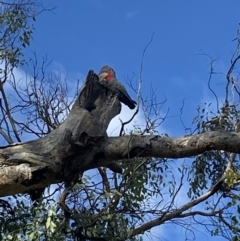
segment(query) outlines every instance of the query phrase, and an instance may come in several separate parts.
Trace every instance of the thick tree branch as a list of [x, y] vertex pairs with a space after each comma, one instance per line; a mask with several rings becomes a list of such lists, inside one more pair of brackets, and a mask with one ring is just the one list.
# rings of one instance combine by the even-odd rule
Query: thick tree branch
[[57, 128], [43, 138], [33, 141], [6, 146], [0, 148], [0, 163], [1, 167], [0, 178], [0, 196], [3, 196], [26, 192], [38, 188], [42, 188], [54, 183], [61, 182], [70, 183], [76, 181], [81, 173], [92, 168], [103, 167], [107, 167], [114, 161], [136, 157], [182, 158], [197, 155], [209, 150], [223, 150], [235, 153], [240, 153], [240, 134], [234, 132], [214, 131], [196, 135], [173, 138], [148, 135], [144, 136], [140, 135], [133, 135], [117, 137], [108, 137], [106, 131], [110, 122], [116, 115], [120, 113], [121, 106], [116, 96], [109, 92], [98, 81], [98, 77], [90, 70], [86, 81], [67, 119]]
[[213, 131], [200, 134], [175, 138], [165, 137], [150, 135], [145, 136], [135, 135], [126, 136], [118, 137], [108, 137], [103, 140], [102, 141], [103, 150], [105, 154], [109, 159], [114, 160], [123, 159], [129, 156], [130, 158], [138, 156], [139, 157], [148, 157], [171, 158], [178, 158], [189, 157], [197, 155], [210, 150], [222, 150], [235, 153], [240, 153], [240, 134], [235, 132], [216, 131]]

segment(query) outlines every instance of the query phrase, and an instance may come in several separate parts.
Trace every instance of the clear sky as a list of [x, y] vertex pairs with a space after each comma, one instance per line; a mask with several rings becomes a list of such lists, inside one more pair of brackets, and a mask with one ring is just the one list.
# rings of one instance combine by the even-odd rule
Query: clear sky
[[[235, 51], [236, 43], [232, 41], [236, 36], [240, 20], [240, 1], [206, 0], [197, 1], [189, 0], [174, 0], [170, 1], [152, 0], [71, 0], [66, 1], [56, 0], [43, 0], [47, 6], [57, 6], [53, 13], [47, 12], [42, 14], [37, 18], [36, 27], [31, 45], [26, 51], [26, 56], [30, 58], [34, 50], [39, 58], [47, 54], [49, 59], [53, 61], [52, 69], [59, 69], [68, 76], [68, 80], [73, 82], [85, 76], [90, 68], [98, 72], [101, 66], [108, 64], [116, 70], [118, 79], [125, 83], [128, 77], [133, 77], [134, 82], [138, 81], [142, 54], [154, 31], [154, 38], [148, 49], [144, 58], [143, 80], [142, 93], [144, 97], [149, 97], [151, 87], [158, 88], [157, 93], [160, 102], [167, 97], [167, 102], [162, 110], [163, 114], [170, 108], [170, 116], [179, 115], [183, 99], [185, 99], [185, 106], [183, 112], [183, 119], [186, 125], [190, 126], [198, 105], [215, 100], [207, 88], [207, 83], [209, 71], [209, 58], [200, 54], [204, 52], [214, 58], [220, 57], [216, 67], [216, 71], [226, 72], [230, 62], [231, 52]], [[172, 135], [176, 136], [185, 134], [178, 116], [166, 120], [162, 128]], [[225, 79], [220, 75], [213, 78], [212, 86], [218, 88], [219, 97], [225, 93], [221, 92]], [[177, 240], [166, 229], [166, 233], [161, 235], [158, 240]], [[179, 240], [185, 240], [184, 232], [180, 233], [176, 232]], [[129, 92], [133, 99], [136, 99], [135, 93], [128, 88]], [[196, 237], [197, 241], [201, 238], [208, 239], [205, 235]], [[132, 112], [123, 112], [124, 118]], [[212, 240], [221, 240], [216, 237]], [[141, 122], [141, 116], [137, 120]]]

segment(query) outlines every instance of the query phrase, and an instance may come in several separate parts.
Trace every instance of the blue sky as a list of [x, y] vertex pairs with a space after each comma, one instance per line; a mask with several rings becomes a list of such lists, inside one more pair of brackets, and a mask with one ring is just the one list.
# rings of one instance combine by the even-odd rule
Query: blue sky
[[[36, 51], [39, 58], [47, 53], [49, 59], [54, 61], [53, 68], [58, 68], [68, 74], [68, 78], [73, 81], [86, 75], [89, 69], [99, 70], [102, 65], [107, 64], [113, 66], [117, 73], [118, 78], [124, 83], [134, 75], [134, 81], [138, 81], [142, 53], [154, 32], [154, 38], [146, 53], [144, 61], [142, 94], [146, 98], [150, 93], [151, 85], [158, 90], [159, 102], [167, 97], [167, 102], [162, 110], [165, 113], [170, 106], [170, 116], [179, 115], [183, 99], [185, 98], [184, 118], [185, 124], [190, 125], [195, 114], [197, 105], [206, 101], [212, 101], [213, 96], [207, 90], [207, 82], [209, 70], [209, 59], [200, 54], [204, 52], [214, 58], [221, 55], [217, 68], [222, 71], [226, 71], [230, 60], [230, 51], [235, 50], [236, 42], [231, 42], [236, 36], [236, 32], [240, 21], [239, 16], [240, 2], [235, 0], [229, 2], [216, 0], [212, 1], [193, 1], [189, 0], [181, 1], [165, 1], [153, 0], [149, 1], [137, 0], [125, 1], [113, 0], [60, 1], [54, 0], [44, 1], [47, 6], [57, 6], [53, 13], [46, 12], [38, 17], [31, 46], [27, 51], [28, 57], [32, 56], [32, 51]], [[220, 76], [212, 84], [218, 86], [225, 82]], [[176, 125], [177, 118], [170, 118], [167, 123]], [[129, 90], [132, 97], [136, 98], [133, 91]], [[173, 132], [178, 135], [183, 132], [176, 130]]]
[[[235, 51], [236, 43], [232, 41], [236, 36], [240, 20], [240, 0], [227, 1], [219, 0], [206, 1], [178, 0], [169, 1], [151, 0], [85, 0], [79, 1], [42, 0], [48, 6], [57, 6], [53, 13], [46, 12], [37, 17], [36, 27], [31, 45], [26, 51], [27, 58], [31, 57], [34, 50], [39, 58], [47, 54], [49, 59], [53, 61], [52, 69], [59, 69], [68, 76], [68, 80], [74, 82], [86, 75], [89, 69], [94, 69], [97, 73], [101, 67], [106, 64], [110, 65], [116, 70], [118, 79], [124, 82], [134, 74], [133, 82], [138, 81], [142, 54], [154, 31], [154, 38], [148, 49], [144, 58], [143, 80], [142, 93], [144, 97], [148, 97], [152, 86], [158, 88], [157, 93], [160, 102], [167, 97], [167, 102], [161, 111], [165, 113], [170, 106], [170, 116], [179, 115], [183, 99], [185, 99], [185, 106], [183, 112], [183, 119], [186, 125], [190, 126], [198, 105], [215, 100], [207, 88], [207, 83], [209, 71], [209, 58], [200, 54], [204, 52], [214, 58], [220, 57], [216, 67], [217, 71], [226, 72], [230, 62], [231, 52]], [[166, 120], [162, 129], [174, 136], [184, 135], [185, 133], [178, 117], [173, 117]], [[212, 86], [217, 88], [220, 97], [225, 94], [221, 91], [225, 80], [222, 75], [218, 75], [213, 78]], [[165, 229], [166, 235], [160, 235], [165, 240], [175, 240]], [[123, 117], [127, 118], [131, 113], [124, 108]], [[136, 99], [134, 92], [128, 88], [131, 98]], [[184, 235], [180, 235], [177, 240], [185, 240]], [[216, 237], [212, 240], [221, 240]], [[203, 234], [202, 238], [207, 239]], [[196, 240], [201, 240], [199, 236]]]

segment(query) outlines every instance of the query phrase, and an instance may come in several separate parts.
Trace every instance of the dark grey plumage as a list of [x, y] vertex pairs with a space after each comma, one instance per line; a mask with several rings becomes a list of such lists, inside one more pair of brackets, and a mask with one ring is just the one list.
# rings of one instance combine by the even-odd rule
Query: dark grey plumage
[[112, 93], [117, 95], [120, 102], [124, 103], [126, 105], [131, 109], [134, 109], [137, 103], [133, 100], [132, 100], [123, 84], [117, 80], [115, 71], [109, 66], [104, 66], [100, 69], [99, 76], [99, 81], [100, 83], [105, 85]]

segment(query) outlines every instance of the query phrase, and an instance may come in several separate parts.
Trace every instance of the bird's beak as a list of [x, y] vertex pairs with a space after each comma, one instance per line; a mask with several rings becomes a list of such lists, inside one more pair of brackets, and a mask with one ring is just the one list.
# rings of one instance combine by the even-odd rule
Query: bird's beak
[[102, 81], [106, 81], [104, 80], [105, 78], [108, 74], [107, 72], [106, 72], [102, 72], [98, 75], [100, 83]]

